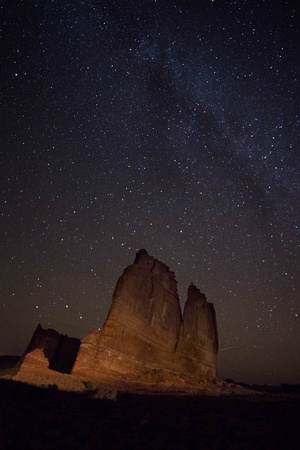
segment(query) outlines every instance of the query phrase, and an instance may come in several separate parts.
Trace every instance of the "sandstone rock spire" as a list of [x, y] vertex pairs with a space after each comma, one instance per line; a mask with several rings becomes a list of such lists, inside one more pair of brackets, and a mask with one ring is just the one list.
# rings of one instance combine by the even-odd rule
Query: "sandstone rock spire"
[[133, 379], [149, 369], [162, 369], [172, 372], [192, 375], [197, 377], [216, 378], [217, 328], [213, 305], [207, 302], [204, 295], [192, 284], [189, 289], [187, 301], [184, 310], [183, 319], [181, 311], [174, 272], [170, 271], [169, 267], [148, 254], [146, 250], [142, 249], [137, 254], [133, 265], [128, 266], [118, 280], [112, 299], [112, 304], [102, 330], [94, 330], [82, 339], [80, 347], [72, 373], [85, 377], [100, 378], [105, 374], [112, 377], [125, 376]]

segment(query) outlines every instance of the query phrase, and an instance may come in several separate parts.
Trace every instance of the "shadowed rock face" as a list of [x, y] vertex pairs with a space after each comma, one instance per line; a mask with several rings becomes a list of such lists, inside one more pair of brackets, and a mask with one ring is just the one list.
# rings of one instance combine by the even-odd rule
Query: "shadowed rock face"
[[207, 302], [204, 295], [193, 285], [190, 286], [182, 318], [175, 277], [166, 265], [149, 255], [145, 250], [140, 250], [137, 254], [133, 265], [126, 268], [118, 281], [113, 295], [112, 304], [106, 321], [101, 331], [95, 329], [82, 339], [80, 347], [72, 373], [93, 378], [101, 377], [108, 374], [113, 377], [123, 375], [133, 378], [148, 370], [155, 369], [163, 369], [174, 372], [190, 374], [200, 378], [216, 378], [216, 359], [218, 343], [216, 319], [213, 305]]

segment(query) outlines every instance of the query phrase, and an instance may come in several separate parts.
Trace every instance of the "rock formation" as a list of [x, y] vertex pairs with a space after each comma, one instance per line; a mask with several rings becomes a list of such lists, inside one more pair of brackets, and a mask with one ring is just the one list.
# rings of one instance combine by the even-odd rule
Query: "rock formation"
[[183, 320], [180, 337], [176, 351], [178, 355], [185, 359], [186, 363], [186, 372], [193, 373], [197, 376], [211, 377], [216, 378], [216, 359], [218, 348], [218, 343], [217, 326], [215, 312], [213, 304], [207, 302], [205, 295], [192, 283], [189, 287], [187, 300], [184, 307]]
[[[83, 389], [85, 383], [89, 380], [96, 385], [102, 382], [122, 385], [139, 386], [163, 384], [167, 389], [171, 386], [184, 389], [197, 386], [205, 380], [216, 379], [216, 360], [218, 348], [217, 326], [214, 308], [196, 286], [190, 285], [182, 316], [177, 289], [177, 284], [174, 273], [163, 263], [151, 256], [144, 250], [140, 250], [137, 254], [133, 265], [128, 266], [118, 280], [112, 299], [112, 304], [102, 330], [94, 330], [81, 340], [62, 335], [52, 329], [44, 330], [39, 324], [18, 366], [17, 379], [42, 384], [49, 380], [54, 384], [70, 389]], [[57, 374], [57, 372], [69, 373], [73, 375]]]
[[[70, 373], [74, 364], [80, 344], [80, 340], [75, 338], [70, 338], [65, 335], [65, 336], [52, 329], [44, 330], [41, 325], [38, 325], [26, 350], [23, 357], [24, 362], [26, 361], [26, 357], [36, 349], [41, 349], [44, 356], [49, 362], [49, 368], [61, 372]], [[40, 354], [36, 352], [35, 355]]]
[[111, 308], [102, 330], [93, 330], [82, 340], [72, 373], [79, 376], [89, 378], [101, 378], [108, 375], [112, 377], [124, 376], [133, 380], [147, 371], [161, 369], [174, 373], [191, 375], [200, 378], [216, 379], [216, 359], [218, 347], [217, 329], [214, 306], [207, 302], [204, 295], [193, 284], [189, 287], [187, 299], [182, 317], [175, 277], [167, 266], [148, 254], [145, 250], [140, 250], [137, 254], [134, 263], [125, 269], [118, 281], [113, 295]]

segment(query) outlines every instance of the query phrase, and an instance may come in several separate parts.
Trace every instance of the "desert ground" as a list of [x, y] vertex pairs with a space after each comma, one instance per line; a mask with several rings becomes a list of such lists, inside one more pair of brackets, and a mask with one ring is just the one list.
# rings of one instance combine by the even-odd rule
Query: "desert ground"
[[88, 391], [79, 393], [58, 390], [57, 387], [39, 387], [3, 378], [0, 381], [0, 449], [8, 449], [36, 450], [43, 449], [109, 449], [113, 450], [124, 449], [132, 450], [155, 449], [239, 449], [279, 449], [290, 450], [299, 448], [300, 436], [300, 394], [288, 389], [263, 389], [259, 392], [244, 393], [232, 395], [186, 394], [154, 393], [148, 394], [119, 392], [114, 400], [96, 398], [98, 392]]

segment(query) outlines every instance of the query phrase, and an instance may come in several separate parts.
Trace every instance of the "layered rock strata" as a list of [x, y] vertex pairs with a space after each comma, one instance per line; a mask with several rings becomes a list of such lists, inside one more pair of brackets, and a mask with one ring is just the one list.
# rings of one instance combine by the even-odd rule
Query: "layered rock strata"
[[111, 308], [102, 330], [93, 330], [82, 340], [72, 373], [79, 376], [98, 378], [109, 375], [113, 377], [123, 376], [133, 379], [148, 370], [161, 369], [177, 373], [185, 373], [201, 378], [216, 379], [216, 360], [218, 344], [216, 319], [213, 305], [207, 302], [204, 295], [193, 284], [189, 287], [187, 299], [182, 316], [177, 289], [177, 284], [174, 273], [164, 264], [148, 254], [145, 250], [140, 250], [137, 254], [134, 263], [125, 269], [118, 281], [113, 295]]

